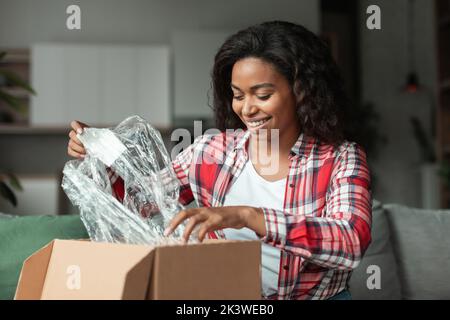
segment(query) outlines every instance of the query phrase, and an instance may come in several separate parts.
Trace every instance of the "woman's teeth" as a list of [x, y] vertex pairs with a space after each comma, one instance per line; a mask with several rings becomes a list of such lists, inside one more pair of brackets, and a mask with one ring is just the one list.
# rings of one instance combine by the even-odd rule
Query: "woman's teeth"
[[257, 127], [263, 124], [269, 120], [271, 119], [269, 118], [264, 119], [259, 121], [248, 121], [247, 124], [251, 127]]

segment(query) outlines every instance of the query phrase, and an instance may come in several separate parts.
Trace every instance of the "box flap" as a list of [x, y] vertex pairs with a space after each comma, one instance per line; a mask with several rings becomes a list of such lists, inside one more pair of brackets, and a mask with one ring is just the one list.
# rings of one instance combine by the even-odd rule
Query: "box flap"
[[154, 256], [154, 251], [151, 251], [148, 255], [135, 265], [126, 275], [123, 291], [121, 299], [126, 300], [141, 300], [145, 299], [148, 295], [149, 286], [150, 278], [153, 266]]
[[153, 246], [145, 246], [66, 240], [56, 240], [53, 246], [53, 250], [47, 272], [47, 277], [42, 294], [42, 299], [145, 299], [148, 289], [148, 282], [151, 270], [151, 263]]
[[34, 253], [24, 261], [23, 266], [21, 271], [15, 296], [15, 300], [39, 300], [41, 297], [52, 252], [54, 240], [47, 245]]
[[148, 299], [181, 299], [194, 300], [231, 299], [256, 300], [261, 299], [261, 241], [247, 241], [209, 240], [199, 244], [162, 246], [156, 247]]

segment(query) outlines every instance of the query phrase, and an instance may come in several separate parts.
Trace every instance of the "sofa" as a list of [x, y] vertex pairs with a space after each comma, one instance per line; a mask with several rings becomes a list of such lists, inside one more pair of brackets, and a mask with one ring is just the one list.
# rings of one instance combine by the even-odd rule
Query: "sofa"
[[[372, 241], [359, 266], [354, 270], [348, 287], [354, 300], [428, 299], [450, 299], [450, 210], [422, 210], [395, 204], [384, 205], [374, 200], [373, 207]], [[78, 215], [47, 216], [26, 216], [16, 217], [0, 214], [0, 299], [13, 299], [18, 279], [23, 261], [35, 251], [54, 239], [82, 239], [88, 236]]]
[[33, 253], [56, 238], [61, 239], [85, 239], [89, 237], [78, 215], [44, 216], [13, 216], [0, 214], [0, 300], [9, 300], [14, 298], [14, 296], [23, 261]]
[[[397, 299], [408, 300], [431, 299], [435, 300], [450, 299], [450, 210], [429, 210], [412, 208], [397, 204], [390, 204], [382, 205], [379, 201], [374, 201], [372, 215], [372, 241], [360, 264], [353, 272], [349, 285], [353, 299], [381, 299], [386, 300]], [[374, 279], [376, 273], [380, 275], [378, 283]]]

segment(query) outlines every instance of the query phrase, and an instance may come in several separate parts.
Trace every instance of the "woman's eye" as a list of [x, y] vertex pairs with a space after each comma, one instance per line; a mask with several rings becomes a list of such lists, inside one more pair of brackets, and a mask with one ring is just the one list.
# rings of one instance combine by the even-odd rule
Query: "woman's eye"
[[267, 94], [269, 95], [259, 96], [258, 95], [258, 99], [263, 100], [267, 100], [273, 95], [271, 94]]
[[[257, 96], [257, 98], [264, 101], [269, 99], [272, 95], [273, 94], [269, 94], [267, 95]], [[245, 99], [244, 95], [234, 95], [233, 98], [234, 99], [238, 101], [241, 101]]]

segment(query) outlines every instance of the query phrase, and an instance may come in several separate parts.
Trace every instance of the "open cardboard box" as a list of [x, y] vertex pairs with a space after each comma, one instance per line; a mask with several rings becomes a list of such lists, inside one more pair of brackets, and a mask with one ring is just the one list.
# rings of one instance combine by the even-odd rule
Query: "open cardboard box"
[[255, 300], [261, 298], [261, 282], [260, 271], [261, 245], [259, 241], [206, 240], [199, 244], [151, 246], [103, 243], [80, 240], [55, 240], [33, 254], [24, 262], [16, 292], [15, 299], [139, 299], [174, 299], [193, 300], [232, 299]]

